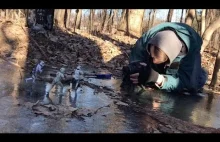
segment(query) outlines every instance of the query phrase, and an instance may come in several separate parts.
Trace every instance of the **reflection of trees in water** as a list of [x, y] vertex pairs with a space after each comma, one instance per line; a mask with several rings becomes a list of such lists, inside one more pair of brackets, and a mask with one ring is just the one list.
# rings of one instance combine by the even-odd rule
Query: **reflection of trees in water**
[[193, 111], [191, 118], [194, 123], [205, 126], [209, 126], [212, 127], [215, 121], [216, 113], [217, 112], [216, 109], [217, 101], [213, 99], [214, 97], [213, 95], [209, 94], [208, 97], [201, 99], [201, 101], [197, 103], [194, 110]]
[[153, 110], [159, 110], [174, 117], [190, 122], [207, 126], [212, 126], [213, 121], [213, 114], [216, 110], [216, 101], [213, 101], [213, 96], [210, 96], [206, 98], [198, 96], [191, 96], [193, 95], [187, 96], [178, 94], [166, 93], [161, 91], [155, 90], [151, 91], [144, 91], [138, 96], [136, 96], [139, 103], [143, 104], [147, 107], [151, 106]]

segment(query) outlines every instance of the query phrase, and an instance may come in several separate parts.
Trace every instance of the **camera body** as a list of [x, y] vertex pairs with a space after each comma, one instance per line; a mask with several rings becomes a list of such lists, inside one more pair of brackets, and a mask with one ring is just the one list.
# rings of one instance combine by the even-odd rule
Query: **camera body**
[[140, 62], [135, 62], [131, 63], [127, 66], [124, 66], [123, 69], [123, 74], [130, 74], [128, 75], [141, 72], [144, 68], [144, 66], [140, 64], [142, 62], [138, 61]]
[[134, 62], [129, 64], [128, 66], [124, 66], [122, 70], [123, 72], [123, 81], [122, 85], [123, 83], [122, 87], [124, 84], [132, 84], [134, 83], [131, 83], [130, 76], [132, 74], [136, 73], [140, 73], [139, 76], [139, 84], [144, 84], [146, 80], [145, 81], [145, 77], [141, 76], [142, 73], [142, 76], [145, 71], [146, 73], [146, 68], [147, 70], [146, 66], [144, 66], [140, 64], [142, 62], [140, 61], [136, 62]]

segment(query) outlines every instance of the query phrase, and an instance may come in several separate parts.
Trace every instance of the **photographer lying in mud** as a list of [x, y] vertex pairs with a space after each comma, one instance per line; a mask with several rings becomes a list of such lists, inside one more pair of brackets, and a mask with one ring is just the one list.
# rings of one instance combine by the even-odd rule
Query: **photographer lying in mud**
[[199, 35], [194, 29], [187, 25], [182, 23], [167, 22], [158, 25], [154, 27], [140, 37], [132, 49], [129, 58], [129, 64], [130, 65], [123, 67], [123, 82], [121, 87], [125, 89], [125, 86], [130, 84], [141, 85], [145, 86], [148, 85], [152, 85], [157, 88], [165, 91], [172, 92], [188, 92], [192, 94], [200, 92], [205, 84], [207, 78], [207, 74], [201, 66], [201, 58], [200, 51], [202, 43], [202, 39]]

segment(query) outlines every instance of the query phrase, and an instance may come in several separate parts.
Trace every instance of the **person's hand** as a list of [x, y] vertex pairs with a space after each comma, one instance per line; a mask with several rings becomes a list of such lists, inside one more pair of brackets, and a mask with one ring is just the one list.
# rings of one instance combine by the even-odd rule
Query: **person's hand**
[[138, 84], [139, 82], [138, 83], [139, 73], [134, 73], [136, 74], [131, 74], [130, 76], [130, 80], [131, 80], [133, 84]]
[[[130, 80], [131, 80], [133, 84], [137, 84], [140, 83], [139, 74], [140, 73], [134, 73], [136, 74], [131, 74], [130, 76]], [[146, 66], [148, 64], [141, 62], [140, 64], [144, 66]]]
[[132, 74], [130, 75], [130, 79], [133, 83], [134, 84], [142, 83], [143, 84], [150, 82], [156, 82], [158, 78], [159, 74], [159, 73], [155, 71], [155, 70], [151, 68], [151, 66], [144, 63], [139, 63], [144, 66], [146, 67], [138, 73]]

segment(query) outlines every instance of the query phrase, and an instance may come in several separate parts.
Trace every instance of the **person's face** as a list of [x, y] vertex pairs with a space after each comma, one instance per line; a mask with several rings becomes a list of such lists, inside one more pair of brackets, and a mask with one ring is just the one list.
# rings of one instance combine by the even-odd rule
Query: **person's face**
[[155, 46], [154, 45], [150, 45], [149, 49], [150, 47], [150, 51], [149, 51], [152, 58], [154, 64], [160, 64], [165, 62], [164, 59], [163, 59], [159, 56], [154, 53], [156, 53], [155, 50]]

